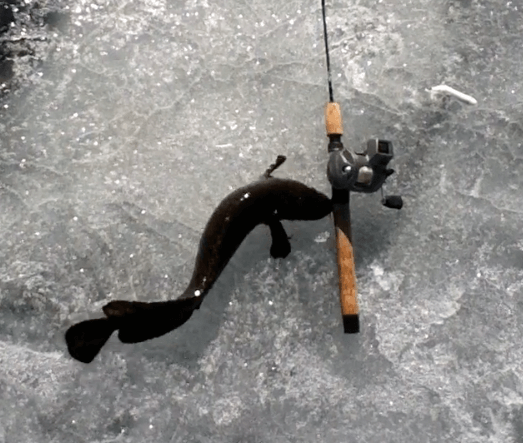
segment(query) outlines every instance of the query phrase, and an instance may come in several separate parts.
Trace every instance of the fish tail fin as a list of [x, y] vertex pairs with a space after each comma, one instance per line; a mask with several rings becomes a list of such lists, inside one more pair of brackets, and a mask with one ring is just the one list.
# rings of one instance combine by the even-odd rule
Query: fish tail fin
[[103, 307], [103, 310], [108, 319], [115, 321], [119, 330], [118, 337], [124, 343], [137, 343], [161, 336], [183, 325], [191, 316], [194, 310], [198, 307], [201, 302], [200, 297], [189, 297], [171, 301], [150, 303], [122, 301], [121, 300], [113, 301]]
[[69, 353], [72, 357], [81, 362], [85, 363], [89, 363], [93, 360], [114, 331], [116, 327], [115, 323], [106, 318], [83, 321], [72, 326], [66, 332], [65, 337]]

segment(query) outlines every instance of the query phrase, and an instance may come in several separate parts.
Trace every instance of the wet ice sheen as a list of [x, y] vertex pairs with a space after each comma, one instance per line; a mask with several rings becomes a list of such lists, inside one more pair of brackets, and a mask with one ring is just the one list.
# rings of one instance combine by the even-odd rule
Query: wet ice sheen
[[[323, 108], [327, 95], [319, 1], [293, 3], [250, 1], [75, 1], [67, 3], [70, 24], [35, 51], [46, 62], [33, 65], [27, 57], [16, 61], [17, 72], [26, 86], [11, 92], [0, 107], [0, 442], [67, 441], [112, 442], [219, 442], [242, 441], [273, 442], [518, 442], [523, 440], [522, 333], [523, 256], [521, 230], [523, 140], [519, 35], [523, 32], [517, 2], [360, 1], [327, 3], [335, 97], [343, 108], [346, 144], [358, 148], [367, 138], [379, 136], [394, 141], [396, 171], [386, 191], [403, 194], [405, 208], [397, 214], [382, 208], [377, 196], [353, 196], [352, 213], [362, 330], [358, 336], [341, 334], [332, 220], [287, 224], [293, 250], [286, 260], [269, 259], [270, 237], [261, 227], [251, 234], [198, 312], [184, 327], [162, 338], [124, 347], [114, 336], [96, 361], [85, 367], [68, 357], [62, 334], [72, 323], [101, 315], [101, 307], [112, 299], [159, 301], [179, 295], [189, 279], [201, 231], [213, 209], [229, 191], [256, 179], [280, 153], [289, 158], [279, 173], [327, 192]], [[479, 99], [476, 108], [451, 97], [428, 95], [426, 90], [442, 83]]]

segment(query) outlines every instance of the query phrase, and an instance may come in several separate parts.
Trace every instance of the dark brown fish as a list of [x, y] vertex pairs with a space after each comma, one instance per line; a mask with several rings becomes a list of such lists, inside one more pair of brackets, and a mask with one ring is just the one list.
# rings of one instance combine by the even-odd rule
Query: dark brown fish
[[199, 308], [203, 300], [247, 235], [259, 224], [265, 224], [269, 226], [272, 238], [271, 256], [275, 258], [285, 258], [290, 252], [290, 243], [280, 220], [318, 220], [332, 212], [332, 202], [327, 196], [297, 181], [286, 179], [273, 178], [270, 174], [285, 161], [285, 156], [279, 156], [276, 162], [266, 171], [262, 180], [238, 189], [227, 196], [214, 211], [205, 228], [200, 243], [192, 278], [187, 288], [181, 296], [175, 300], [160, 302], [150, 302], [113, 301], [102, 307], [106, 318], [83, 321], [67, 329], [66, 336], [67, 347], [72, 357], [87, 364], [93, 360], [114, 330], [119, 330], [118, 337], [123, 343], [135, 343], [161, 336], [182, 325], [190, 318], [195, 309]]

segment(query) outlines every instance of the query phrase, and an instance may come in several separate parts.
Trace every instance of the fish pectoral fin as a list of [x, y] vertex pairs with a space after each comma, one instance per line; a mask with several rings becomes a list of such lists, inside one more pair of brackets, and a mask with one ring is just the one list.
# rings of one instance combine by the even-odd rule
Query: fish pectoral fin
[[286, 232], [280, 220], [274, 219], [267, 223], [270, 229], [272, 240], [272, 244], [270, 249], [270, 253], [273, 258], [284, 258], [288, 256], [291, 251], [291, 246]]
[[270, 165], [270, 166], [265, 172], [263, 175], [264, 178], [271, 178], [271, 174], [280, 166], [286, 161], [286, 157], [282, 155], [278, 155], [278, 156], [275, 163]]

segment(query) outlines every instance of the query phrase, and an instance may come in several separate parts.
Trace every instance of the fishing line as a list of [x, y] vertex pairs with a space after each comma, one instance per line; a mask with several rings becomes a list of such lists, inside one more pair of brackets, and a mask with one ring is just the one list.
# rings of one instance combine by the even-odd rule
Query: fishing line
[[329, 99], [331, 103], [334, 102], [333, 93], [332, 83], [332, 79], [330, 67], [330, 61], [328, 43], [327, 27], [326, 20], [326, 15], [325, 0], [322, 0], [322, 13], [323, 19], [324, 37], [326, 56], [327, 69], [328, 77]]

